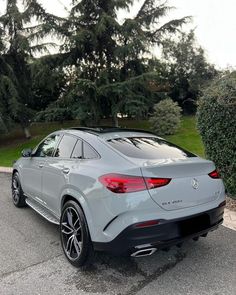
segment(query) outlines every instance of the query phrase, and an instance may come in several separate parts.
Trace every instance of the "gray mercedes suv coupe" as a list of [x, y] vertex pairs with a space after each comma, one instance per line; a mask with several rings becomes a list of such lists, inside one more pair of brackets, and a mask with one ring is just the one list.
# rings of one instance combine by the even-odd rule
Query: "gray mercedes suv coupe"
[[105, 251], [118, 255], [128, 254], [134, 257], [150, 255], [159, 249], [181, 244], [184, 240], [192, 238], [197, 239], [201, 236], [205, 237], [209, 231], [215, 230], [222, 222], [225, 202], [225, 193], [223, 184], [213, 162], [201, 158], [147, 131], [129, 129], [100, 127], [94, 128], [81, 128], [57, 131], [47, 136], [36, 148], [22, 151], [22, 156], [14, 165], [12, 180], [12, 193], [13, 201], [16, 207], [29, 206], [49, 221], [59, 225], [62, 248], [68, 260], [75, 266], [79, 267], [89, 262], [95, 251]]

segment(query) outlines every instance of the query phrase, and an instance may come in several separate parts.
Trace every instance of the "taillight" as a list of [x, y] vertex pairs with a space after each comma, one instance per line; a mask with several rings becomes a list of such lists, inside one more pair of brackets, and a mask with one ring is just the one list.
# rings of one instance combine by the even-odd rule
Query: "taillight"
[[141, 191], [148, 189], [151, 189], [159, 187], [166, 185], [170, 182], [171, 179], [167, 178], [152, 178], [137, 176], [133, 176], [117, 174], [107, 174], [99, 177], [99, 181], [108, 189], [114, 193], [127, 193]]
[[99, 176], [99, 180], [106, 188], [115, 193], [124, 193], [141, 191], [146, 189], [146, 185], [144, 181], [143, 177], [114, 174], [107, 174], [100, 177]]
[[208, 174], [211, 178], [215, 179], [219, 179], [220, 177], [220, 175], [218, 171], [216, 170], [212, 171], [212, 172]]
[[169, 178], [144, 178], [148, 189], [151, 189], [161, 187], [166, 185], [170, 183], [171, 179]]

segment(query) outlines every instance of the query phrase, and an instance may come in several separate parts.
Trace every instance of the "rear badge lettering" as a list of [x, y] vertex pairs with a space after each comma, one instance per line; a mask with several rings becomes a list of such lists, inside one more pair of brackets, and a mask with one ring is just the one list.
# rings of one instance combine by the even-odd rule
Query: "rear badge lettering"
[[182, 203], [182, 200], [174, 200], [172, 201], [164, 202], [163, 201], [162, 206], [167, 206], [168, 205]]

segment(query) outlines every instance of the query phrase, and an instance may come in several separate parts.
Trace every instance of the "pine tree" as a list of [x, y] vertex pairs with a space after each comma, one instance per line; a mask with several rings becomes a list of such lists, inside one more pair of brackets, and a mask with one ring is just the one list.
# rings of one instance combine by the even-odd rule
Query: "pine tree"
[[[12, 0], [8, 0], [6, 4], [6, 11], [4, 15], [0, 16], [0, 25], [3, 41], [0, 45], [2, 63], [4, 64], [0, 71], [0, 110], [3, 116], [7, 117], [9, 121], [19, 122], [24, 130], [26, 137], [30, 137], [30, 133], [28, 128], [33, 115], [32, 104], [32, 83], [30, 65], [36, 52], [41, 52], [47, 50], [48, 46], [54, 44], [44, 43], [39, 44], [37, 43], [48, 35], [58, 33], [62, 19], [54, 16], [46, 12], [40, 4], [35, 0], [27, 0], [23, 1]], [[18, 4], [24, 5], [23, 12], [19, 10]], [[32, 27], [32, 22], [36, 20], [37, 24]]]
[[167, 23], [160, 25], [161, 20], [168, 12], [171, 8], [165, 2], [158, 0], [145, 0], [136, 17], [126, 19], [122, 24], [118, 19], [117, 12], [122, 9], [128, 10], [133, 4], [134, 0], [73, 0], [73, 5], [69, 17], [63, 26], [65, 34], [66, 41], [62, 48], [64, 60], [64, 64], [71, 66], [74, 71], [74, 77], [72, 89], [74, 95], [68, 94], [69, 98], [75, 97], [75, 103], [72, 105], [73, 109], [78, 109], [83, 113], [92, 114], [95, 123], [97, 123], [100, 117], [107, 113], [111, 114], [114, 120], [114, 124], [118, 125], [117, 114], [126, 108], [127, 113], [136, 103], [136, 109], [141, 109], [145, 106], [150, 94], [150, 83], [162, 83], [161, 78], [157, 73], [150, 72], [150, 68], [148, 64], [150, 53], [152, 46], [161, 44], [166, 34], [175, 33], [183, 23], [187, 22], [189, 18], [185, 18], [178, 20], [172, 20]]

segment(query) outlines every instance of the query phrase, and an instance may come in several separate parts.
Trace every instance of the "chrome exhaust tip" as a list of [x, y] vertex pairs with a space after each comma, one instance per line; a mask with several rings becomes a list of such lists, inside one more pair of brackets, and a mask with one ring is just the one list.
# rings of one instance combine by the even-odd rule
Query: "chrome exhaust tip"
[[145, 249], [139, 250], [131, 254], [131, 257], [140, 257], [149, 256], [153, 254], [157, 251], [157, 248], [147, 248], [149, 249]]

